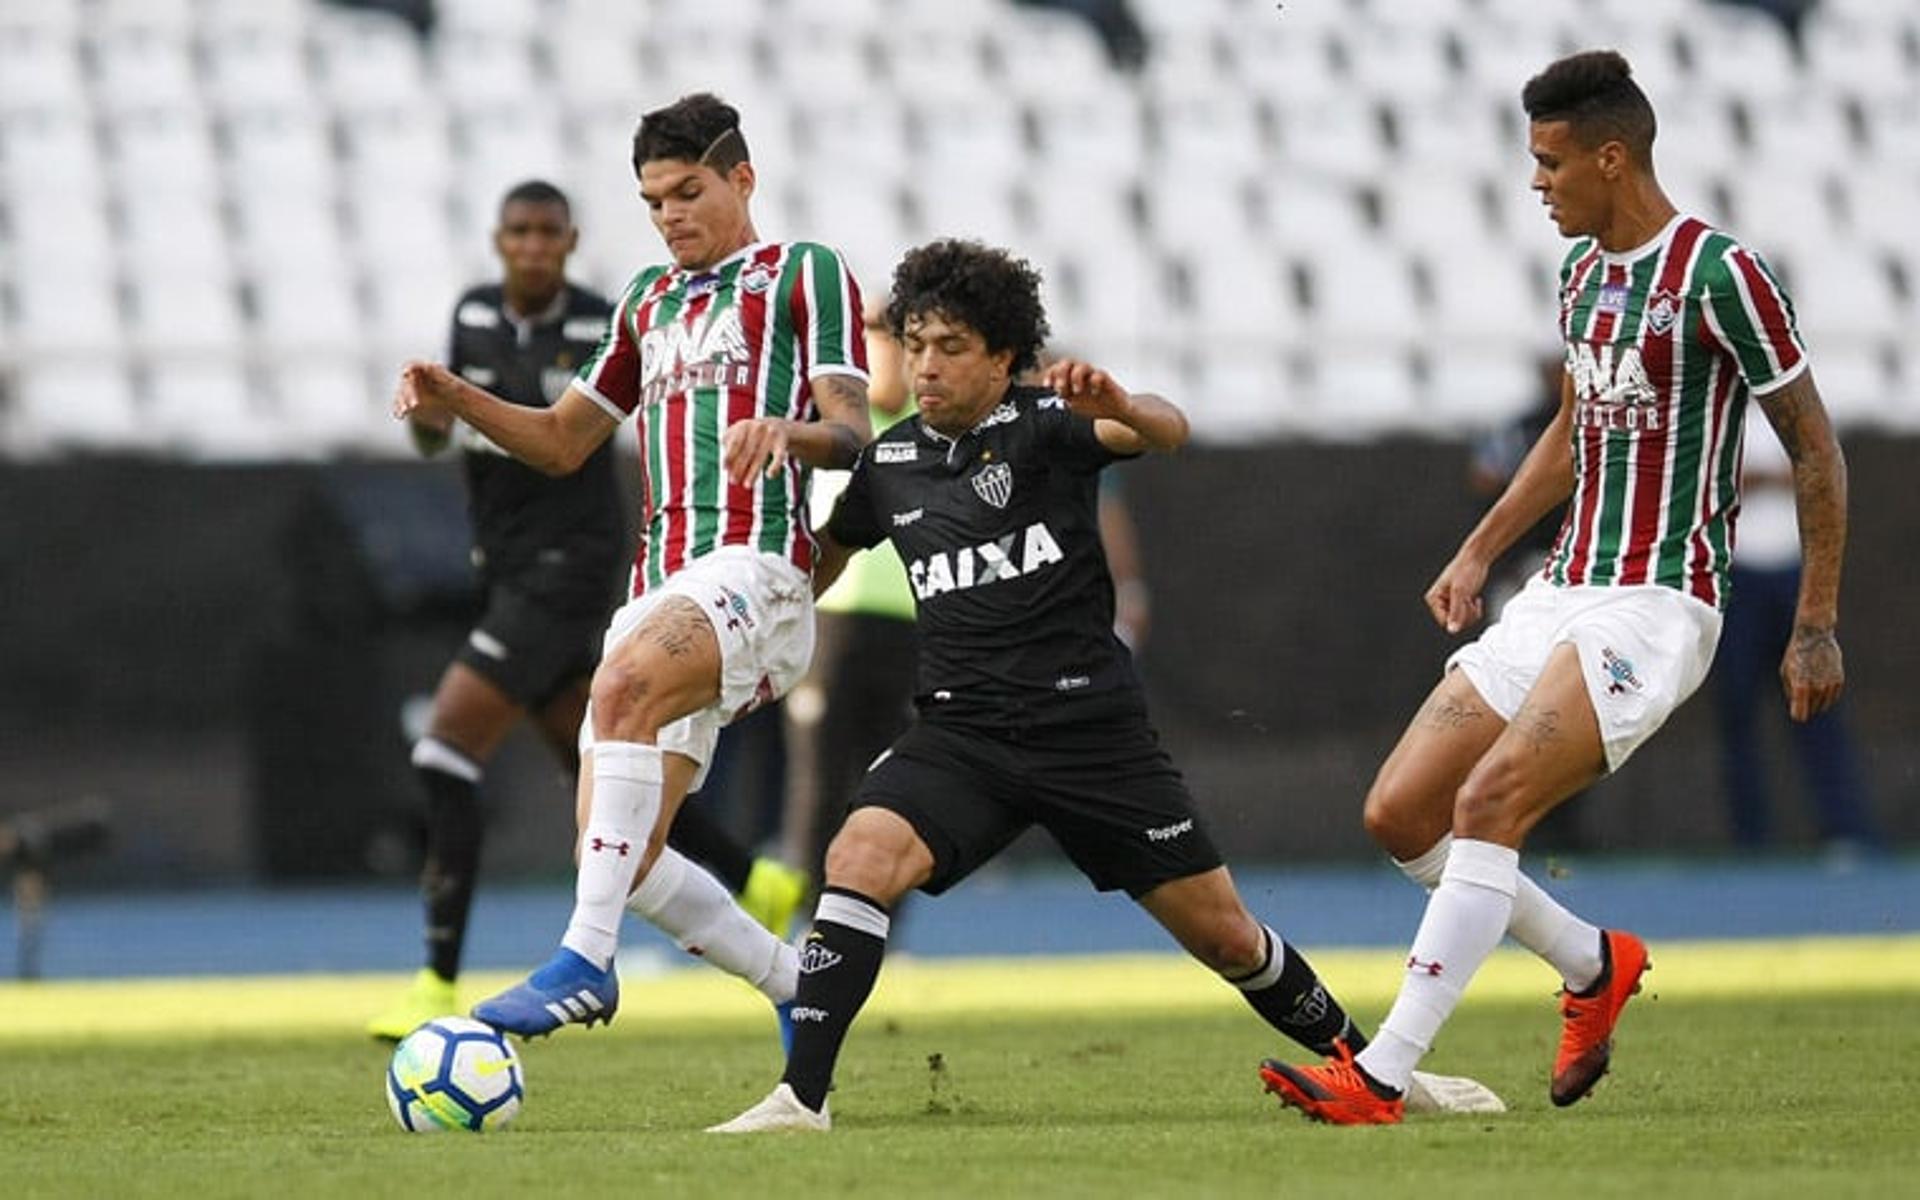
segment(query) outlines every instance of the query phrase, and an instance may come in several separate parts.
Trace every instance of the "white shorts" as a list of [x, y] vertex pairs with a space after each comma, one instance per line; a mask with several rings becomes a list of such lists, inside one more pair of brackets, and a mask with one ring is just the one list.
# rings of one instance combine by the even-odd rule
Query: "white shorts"
[[1656, 585], [1560, 587], [1536, 575], [1505, 607], [1481, 637], [1452, 654], [1446, 666], [1460, 668], [1488, 705], [1505, 720], [1512, 721], [1556, 646], [1570, 642], [1576, 647], [1590, 700], [1597, 717], [1609, 771], [1617, 770], [1703, 681], [1711, 665], [1723, 621], [1718, 609], [1675, 589]]
[[[661, 750], [687, 756], [700, 766], [691, 790], [697, 790], [705, 778], [720, 728], [784, 694], [807, 672], [816, 635], [810, 579], [786, 558], [740, 546], [726, 546], [702, 557], [670, 576], [663, 584], [626, 603], [612, 615], [603, 643], [603, 658], [632, 633], [665, 597], [678, 596], [692, 600], [707, 617], [716, 634], [721, 658], [720, 696], [710, 705], [661, 728], [657, 744]], [[594, 741], [591, 704], [579, 734], [583, 759], [590, 751]]]

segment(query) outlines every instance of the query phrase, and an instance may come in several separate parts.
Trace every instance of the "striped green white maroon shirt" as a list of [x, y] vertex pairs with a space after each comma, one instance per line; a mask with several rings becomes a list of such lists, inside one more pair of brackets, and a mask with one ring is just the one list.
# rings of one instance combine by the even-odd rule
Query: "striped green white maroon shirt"
[[1578, 241], [1567, 254], [1560, 274], [1560, 322], [1575, 399], [1572, 442], [1576, 486], [1544, 575], [1562, 586], [1653, 584], [1677, 589], [1724, 608], [1737, 507], [1740, 445], [1747, 400], [1786, 385], [1808, 367], [1790, 300], [1756, 253], [1695, 218], [1678, 216], [1648, 245], [1621, 254], [1605, 253], [1591, 237]]
[[599, 347], [579, 372], [574, 384], [619, 421], [638, 412], [637, 432], [644, 483], [643, 539], [636, 556], [630, 593], [637, 597], [689, 563], [723, 546], [747, 546], [786, 557], [803, 571], [811, 571], [815, 549], [805, 518], [809, 470], [790, 458], [782, 473], [744, 486], [730, 482], [721, 463], [721, 435], [731, 423], [758, 417], [816, 420], [810, 380], [834, 372], [867, 378], [859, 288], [839, 254], [821, 244], [791, 242], [751, 244], [702, 272], [658, 265], [644, 270], [628, 285]]

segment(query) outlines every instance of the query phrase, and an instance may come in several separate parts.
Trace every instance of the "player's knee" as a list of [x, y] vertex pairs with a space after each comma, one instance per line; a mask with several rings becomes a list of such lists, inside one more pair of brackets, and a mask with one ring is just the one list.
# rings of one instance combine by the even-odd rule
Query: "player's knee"
[[1456, 793], [1453, 816], [1453, 832], [1458, 836], [1509, 844], [1523, 829], [1523, 777], [1518, 765], [1503, 757], [1491, 756], [1479, 763]]
[[1428, 811], [1435, 805], [1423, 803], [1424, 797], [1399, 774], [1387, 767], [1377, 775], [1365, 799], [1362, 816], [1363, 826], [1374, 843], [1399, 860], [1414, 857], [1433, 844], [1446, 829], [1445, 804], [1441, 804], [1437, 817]]
[[850, 889], [885, 905], [924, 881], [931, 872], [932, 854], [904, 819], [889, 811], [867, 808], [854, 812], [828, 847], [824, 865], [827, 885]]
[[596, 739], [650, 743], [656, 740], [660, 727], [672, 718], [662, 711], [662, 703], [648, 671], [630, 657], [615, 655], [604, 660], [594, 675], [591, 686], [591, 711]]
[[1196, 945], [1190, 948], [1195, 957], [1212, 970], [1230, 977], [1237, 977], [1259, 969], [1266, 955], [1266, 938], [1263, 928], [1248, 914], [1242, 911], [1226, 915], [1203, 932]]

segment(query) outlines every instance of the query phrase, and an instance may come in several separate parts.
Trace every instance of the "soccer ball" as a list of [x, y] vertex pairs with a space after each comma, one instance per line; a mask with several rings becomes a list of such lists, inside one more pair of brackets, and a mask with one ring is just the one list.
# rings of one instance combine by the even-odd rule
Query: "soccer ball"
[[386, 1074], [387, 1099], [395, 1119], [405, 1131], [421, 1133], [460, 1129], [476, 1132], [497, 1129], [509, 1123], [520, 1110], [524, 1094], [524, 1075], [516, 1052], [500, 1032], [474, 1019], [447, 1015], [422, 1024], [397, 1045]]

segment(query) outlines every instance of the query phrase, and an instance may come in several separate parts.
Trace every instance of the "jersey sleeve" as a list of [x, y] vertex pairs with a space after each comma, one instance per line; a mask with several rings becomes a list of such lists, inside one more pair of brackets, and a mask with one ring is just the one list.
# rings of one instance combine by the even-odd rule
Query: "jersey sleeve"
[[1705, 336], [1734, 359], [1751, 394], [1766, 395], [1794, 379], [1806, 369], [1807, 359], [1790, 299], [1759, 255], [1745, 247], [1734, 244], [1706, 274]]
[[853, 275], [842, 257], [829, 247], [813, 243], [801, 243], [795, 248], [800, 258], [801, 333], [806, 378], [827, 374], [849, 374], [864, 380], [868, 377], [861, 292]]
[[1033, 415], [1042, 445], [1052, 461], [1084, 473], [1093, 473], [1114, 462], [1136, 456], [1116, 453], [1098, 439], [1093, 420], [1072, 412], [1058, 395], [1046, 394], [1036, 400]]
[[574, 378], [574, 385], [617, 421], [623, 421], [638, 408], [641, 371], [640, 349], [633, 335], [633, 313], [648, 277], [644, 275], [635, 280], [611, 314], [598, 346], [582, 365]]
[[837, 500], [825, 528], [829, 535], [841, 545], [865, 549], [874, 547], [885, 539], [885, 533], [875, 515], [870, 485], [871, 443], [861, 453], [843, 490]]

